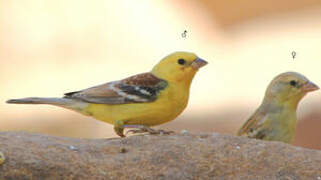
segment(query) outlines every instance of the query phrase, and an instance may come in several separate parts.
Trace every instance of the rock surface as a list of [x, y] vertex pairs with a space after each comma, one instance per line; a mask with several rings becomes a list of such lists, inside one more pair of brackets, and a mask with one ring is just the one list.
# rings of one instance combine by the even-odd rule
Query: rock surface
[[20, 132], [0, 132], [0, 151], [5, 155], [5, 161], [0, 167], [0, 179], [24, 180], [29, 179], [112, 179], [218, 179], [266, 179], [270, 180], [277, 179], [302, 179], [321, 180], [321, 151], [307, 149], [276, 142], [268, 142], [220, 134], [192, 134], [186, 133], [170, 135], [149, 135], [133, 136], [126, 138], [100, 139], [80, 139], [50, 136]]

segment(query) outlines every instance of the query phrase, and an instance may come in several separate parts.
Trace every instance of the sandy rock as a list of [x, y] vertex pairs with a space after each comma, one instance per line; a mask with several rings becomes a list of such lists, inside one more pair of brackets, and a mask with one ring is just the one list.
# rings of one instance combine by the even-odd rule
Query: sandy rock
[[307, 149], [276, 142], [268, 142], [220, 134], [195, 134], [189, 133], [169, 135], [144, 135], [125, 138], [101, 139], [81, 139], [50, 136], [20, 132], [0, 132], [0, 150], [5, 157], [5, 161], [0, 167], [0, 179], [12, 179], [16, 180], [35, 179], [132, 179], [256, 179], [266, 179], [270, 180], [277, 179], [306, 179], [317, 180], [321, 179], [321, 151]]

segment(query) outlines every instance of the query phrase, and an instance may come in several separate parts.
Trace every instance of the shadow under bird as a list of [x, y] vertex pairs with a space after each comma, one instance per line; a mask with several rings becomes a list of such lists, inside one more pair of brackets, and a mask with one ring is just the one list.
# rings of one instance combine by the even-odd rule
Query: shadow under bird
[[67, 93], [61, 98], [44, 98], [34, 97], [19, 99], [12, 99], [7, 101], [7, 103], [24, 104], [48, 104], [66, 108], [114, 125], [114, 130], [119, 136], [124, 137], [124, 128], [136, 128], [127, 132], [135, 133], [148, 132], [153, 134], [162, 133], [169, 133], [165, 131], [151, 129], [150, 126], [155, 126], [173, 120], [184, 110], [187, 105], [189, 97], [189, 91], [191, 83], [198, 69], [206, 65], [207, 62], [198, 57], [194, 53], [184, 52], [175, 52], [162, 59], [150, 72], [135, 75], [122, 80], [110, 82], [100, 85], [79, 91]]
[[301, 74], [294, 72], [287, 72], [281, 74], [274, 78], [267, 88], [264, 99], [262, 103], [252, 116], [248, 119], [238, 132], [238, 136], [245, 136], [251, 138], [273, 141], [281, 141], [287, 143], [291, 143], [293, 139], [296, 126], [296, 119], [297, 121], [296, 112], [297, 108], [300, 101], [308, 92], [314, 91], [320, 88]]

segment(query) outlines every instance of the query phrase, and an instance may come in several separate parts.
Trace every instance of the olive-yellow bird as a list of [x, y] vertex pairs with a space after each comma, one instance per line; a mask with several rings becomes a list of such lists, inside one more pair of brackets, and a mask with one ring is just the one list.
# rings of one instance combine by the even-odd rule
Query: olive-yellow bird
[[173, 120], [184, 110], [188, 103], [190, 87], [192, 81], [198, 69], [207, 64], [207, 62], [198, 57], [194, 53], [184, 52], [175, 52], [162, 59], [150, 72], [135, 75], [122, 80], [110, 82], [100, 85], [79, 91], [67, 93], [61, 98], [42, 98], [34, 97], [19, 99], [12, 99], [7, 101], [7, 103], [26, 104], [48, 104], [70, 109], [85, 115], [91, 116], [97, 119], [114, 125], [114, 130], [119, 136], [124, 137], [124, 128], [138, 128], [131, 131], [135, 133], [140, 132], [158, 133], [160, 132], [149, 127], [157, 125]]
[[273, 141], [281, 141], [287, 143], [291, 143], [294, 136], [296, 125], [296, 112], [299, 101], [309, 92], [314, 91], [319, 89], [319, 87], [310, 81], [304, 76], [298, 73], [294, 72], [287, 72], [279, 75], [272, 80], [267, 89], [262, 103], [252, 116], [248, 119], [238, 132], [238, 136], [246, 136], [250, 138], [254, 138], [259, 139]]

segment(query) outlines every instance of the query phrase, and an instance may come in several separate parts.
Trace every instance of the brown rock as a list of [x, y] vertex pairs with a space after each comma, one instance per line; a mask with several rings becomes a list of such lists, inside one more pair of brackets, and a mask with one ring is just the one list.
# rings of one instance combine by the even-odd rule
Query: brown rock
[[11, 179], [15, 180], [36, 179], [140, 179], [266, 179], [270, 180], [277, 179], [311, 179], [317, 180], [321, 179], [321, 151], [307, 149], [276, 142], [268, 142], [214, 133], [210, 134], [192, 134], [188, 133], [169, 135], [150, 135], [134, 136], [126, 138], [100, 139], [80, 139], [61, 137], [57, 137], [19, 132], [0, 132], [0, 150], [7, 159], [0, 167], [0, 179]]

